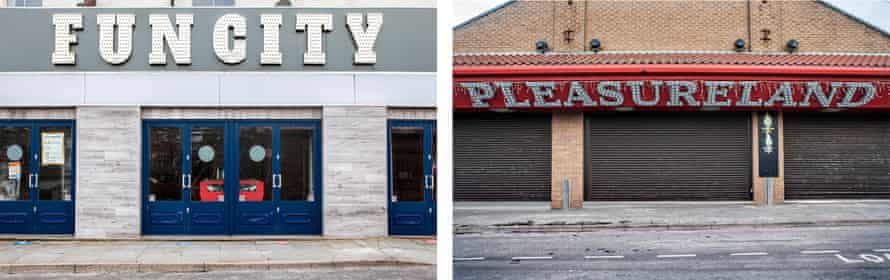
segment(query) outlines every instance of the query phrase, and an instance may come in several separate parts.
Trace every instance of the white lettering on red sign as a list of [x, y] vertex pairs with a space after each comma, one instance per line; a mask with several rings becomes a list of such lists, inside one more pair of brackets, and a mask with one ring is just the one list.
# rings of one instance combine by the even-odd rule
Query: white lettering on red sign
[[[456, 91], [455, 106], [459, 108], [532, 109], [618, 107], [711, 108], [741, 107], [746, 108], [772, 107], [791, 108], [809, 108], [813, 106], [820, 108], [857, 108], [867, 105], [878, 96], [878, 89], [873, 82], [838, 82], [810, 81], [806, 82], [774, 81], [712, 81], [690, 80], [632, 80], [630, 81], [535, 81], [513, 82], [502, 81], [486, 82], [460, 82]], [[890, 87], [885, 84], [882, 92], [887, 91]], [[467, 98], [469, 102], [461, 98]]]

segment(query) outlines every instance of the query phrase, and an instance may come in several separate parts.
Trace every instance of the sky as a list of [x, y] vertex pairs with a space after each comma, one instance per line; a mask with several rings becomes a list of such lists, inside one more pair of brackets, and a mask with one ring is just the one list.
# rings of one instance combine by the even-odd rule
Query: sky
[[[881, 29], [886, 33], [890, 35], [890, 0], [823, 0], [841, 9], [864, 20]], [[455, 26], [487, 10], [506, 2], [506, 0], [453, 0], [454, 6], [453, 10], [454, 16], [452, 26]]]

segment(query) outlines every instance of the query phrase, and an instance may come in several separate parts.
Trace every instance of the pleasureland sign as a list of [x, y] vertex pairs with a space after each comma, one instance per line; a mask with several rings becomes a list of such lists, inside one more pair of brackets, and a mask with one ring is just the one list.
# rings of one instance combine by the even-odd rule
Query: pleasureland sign
[[485, 81], [459, 81], [454, 83], [454, 109], [475, 111], [484, 110], [539, 110], [543, 111], [562, 110], [754, 110], [772, 109], [793, 111], [798, 110], [890, 110], [890, 80], [858, 81], [852, 80], [662, 80], [587, 80]]
[[251, 70], [274, 71], [282, 70], [387, 71], [435, 71], [435, 9], [419, 8], [342, 9], [338, 8], [256, 8], [94, 9], [0, 9], [0, 38], [0, 71], [108, 71], [131, 70]]

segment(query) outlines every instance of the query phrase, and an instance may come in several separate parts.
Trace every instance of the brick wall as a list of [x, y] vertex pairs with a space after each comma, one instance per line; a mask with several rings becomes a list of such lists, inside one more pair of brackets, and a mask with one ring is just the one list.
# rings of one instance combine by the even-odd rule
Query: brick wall
[[583, 112], [553, 112], [552, 117], [552, 179], [551, 208], [562, 208], [563, 202], [563, 188], [565, 179], [570, 180], [570, 208], [581, 208], [584, 199], [583, 195], [584, 183], [583, 177], [584, 173], [584, 116]]
[[[597, 38], [602, 42], [603, 50], [693, 50], [732, 51], [735, 39], [745, 39], [754, 51], [783, 51], [787, 41], [793, 38], [800, 42], [800, 51], [871, 52], [890, 52], [890, 37], [870, 28], [815, 1], [750, 1], [750, 27], [748, 17], [748, 1], [555, 1], [517, 1], [454, 31], [454, 52], [479, 52], [534, 51], [534, 41], [545, 39], [553, 51], [582, 51], [588, 48], [590, 39]], [[762, 30], [769, 30], [768, 40], [761, 40], [764, 36]]]

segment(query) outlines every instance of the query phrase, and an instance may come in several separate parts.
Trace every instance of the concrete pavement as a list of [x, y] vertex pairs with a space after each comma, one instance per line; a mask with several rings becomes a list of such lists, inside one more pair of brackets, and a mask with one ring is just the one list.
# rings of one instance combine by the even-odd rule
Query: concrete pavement
[[288, 280], [292, 279], [309, 280], [319, 280], [334, 279], [343, 280], [376, 279], [401, 280], [406, 279], [417, 280], [436, 279], [436, 266], [401, 266], [397, 267], [387, 266], [366, 267], [310, 268], [264, 271], [218, 271], [198, 273], [75, 273], [15, 274], [0, 274], [0, 280], [41, 280], [45, 279], [106, 280], [150, 280], [157, 279], [180, 280], [239, 280], [243, 279], [260, 280]]
[[890, 279], [890, 224], [853, 227], [763, 228], [736, 228], [713, 230], [683, 231], [662, 230], [642, 231], [630, 231], [607, 229], [595, 232], [573, 233], [552, 233], [459, 235], [455, 237], [454, 279], [729, 279]]
[[193, 272], [247, 270], [255, 271], [319, 267], [338, 267], [392, 265], [415, 265], [430, 266], [436, 263], [436, 244], [428, 240], [382, 238], [358, 240], [256, 241], [45, 241], [24, 242], [20, 241], [5, 241], [0, 244], [0, 273], [49, 273], [130, 272]]
[[456, 234], [514, 232], [581, 232], [608, 229], [709, 229], [733, 227], [789, 227], [812, 226], [890, 224], [890, 203], [885, 200], [842, 200], [838, 201], [791, 201], [785, 204], [772, 206], [757, 206], [749, 202], [585, 202], [582, 209], [551, 210], [548, 202], [455, 202], [454, 229]]

